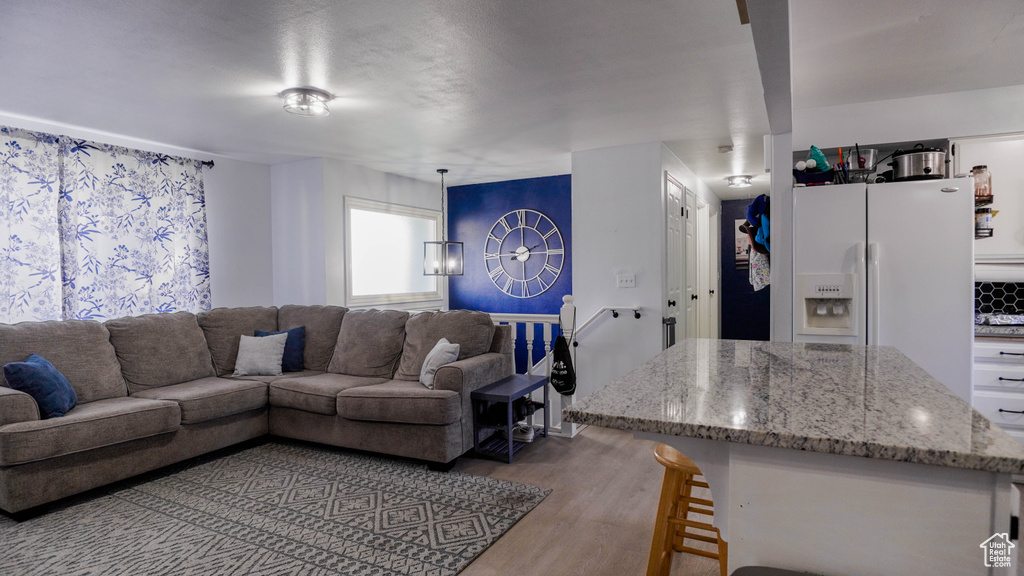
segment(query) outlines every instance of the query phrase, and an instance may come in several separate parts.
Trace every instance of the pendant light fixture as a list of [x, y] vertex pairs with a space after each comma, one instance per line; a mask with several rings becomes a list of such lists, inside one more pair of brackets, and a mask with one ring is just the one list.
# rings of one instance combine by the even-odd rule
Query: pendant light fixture
[[449, 170], [442, 168], [436, 170], [441, 176], [441, 241], [424, 241], [424, 276], [463, 276], [464, 264], [463, 242], [449, 242], [446, 238], [446, 228], [445, 224], [447, 217], [445, 209], [445, 201], [446, 191], [444, 185], [444, 176]]

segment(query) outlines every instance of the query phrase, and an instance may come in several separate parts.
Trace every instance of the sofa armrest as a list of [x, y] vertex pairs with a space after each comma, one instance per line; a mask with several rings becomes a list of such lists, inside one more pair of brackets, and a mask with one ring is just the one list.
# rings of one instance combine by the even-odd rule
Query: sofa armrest
[[434, 380], [434, 388], [440, 390], [449, 390], [457, 392], [467, 398], [472, 391], [511, 375], [513, 371], [510, 355], [490, 352], [445, 365], [437, 370]]
[[12, 423], [39, 420], [40, 416], [37, 403], [29, 394], [6, 387], [0, 385], [0, 426]]

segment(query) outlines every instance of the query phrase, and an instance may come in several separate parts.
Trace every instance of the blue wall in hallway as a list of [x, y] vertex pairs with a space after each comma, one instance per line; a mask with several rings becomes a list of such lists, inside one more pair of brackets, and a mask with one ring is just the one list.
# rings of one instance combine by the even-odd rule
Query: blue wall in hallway
[[735, 256], [735, 220], [745, 219], [747, 207], [753, 199], [722, 201], [721, 234], [721, 338], [726, 339], [755, 340], [770, 340], [770, 286], [755, 292], [749, 282], [749, 269], [736, 269]]

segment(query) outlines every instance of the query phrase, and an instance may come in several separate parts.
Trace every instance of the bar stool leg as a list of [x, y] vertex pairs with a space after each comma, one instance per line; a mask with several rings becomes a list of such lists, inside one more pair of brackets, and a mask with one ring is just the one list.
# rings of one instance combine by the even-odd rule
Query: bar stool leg
[[673, 513], [677, 498], [683, 483], [683, 475], [666, 467], [663, 481], [650, 552], [646, 576], [666, 576], [670, 573], [673, 556], [672, 544], [675, 527], [670, 525], [669, 520]]

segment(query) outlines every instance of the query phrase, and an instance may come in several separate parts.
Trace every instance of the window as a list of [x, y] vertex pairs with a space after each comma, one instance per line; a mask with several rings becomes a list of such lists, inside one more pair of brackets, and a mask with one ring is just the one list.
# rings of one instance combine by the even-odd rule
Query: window
[[442, 299], [441, 286], [436, 277], [424, 276], [423, 271], [424, 242], [436, 240], [440, 235], [440, 212], [355, 198], [345, 197], [346, 254], [346, 305], [355, 307]]

